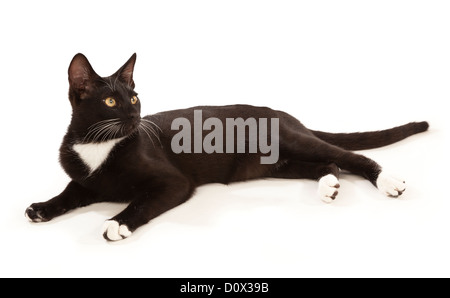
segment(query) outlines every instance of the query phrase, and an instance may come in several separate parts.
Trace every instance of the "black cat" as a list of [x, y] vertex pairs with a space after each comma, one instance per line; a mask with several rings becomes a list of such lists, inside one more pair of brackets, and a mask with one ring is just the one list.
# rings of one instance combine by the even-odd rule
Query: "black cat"
[[289, 114], [264, 107], [240, 105], [218, 107], [206, 106], [160, 113], [140, 118], [140, 101], [134, 89], [133, 73], [136, 57], [136, 53], [114, 74], [108, 77], [101, 77], [97, 75], [84, 55], [76, 54], [69, 67], [69, 99], [73, 110], [71, 122], [60, 149], [60, 163], [72, 180], [61, 194], [46, 202], [35, 203], [26, 209], [26, 217], [33, 222], [48, 221], [73, 209], [94, 203], [108, 201], [130, 203], [125, 209], [104, 224], [103, 236], [108, 240], [119, 240], [130, 236], [136, 229], [162, 213], [183, 203], [191, 197], [196, 187], [208, 183], [228, 183], [268, 177], [317, 179], [319, 183], [319, 196], [327, 202], [333, 201], [338, 193], [339, 184], [338, 179], [341, 169], [366, 178], [386, 195], [396, 197], [402, 194], [405, 189], [404, 181], [396, 179], [385, 173], [375, 161], [349, 151], [373, 148], [387, 145], [428, 129], [428, 122], [411, 123], [390, 129], [375, 132], [336, 134], [309, 130]]

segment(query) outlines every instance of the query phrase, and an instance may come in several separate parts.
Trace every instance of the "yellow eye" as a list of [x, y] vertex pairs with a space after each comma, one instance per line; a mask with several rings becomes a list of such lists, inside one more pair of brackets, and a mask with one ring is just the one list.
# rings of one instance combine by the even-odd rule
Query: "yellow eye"
[[133, 96], [131, 99], [131, 102], [133, 105], [137, 103], [138, 99], [137, 96]]
[[112, 107], [116, 106], [116, 102], [114, 98], [108, 97], [110, 98], [105, 99], [104, 102], [108, 107]]

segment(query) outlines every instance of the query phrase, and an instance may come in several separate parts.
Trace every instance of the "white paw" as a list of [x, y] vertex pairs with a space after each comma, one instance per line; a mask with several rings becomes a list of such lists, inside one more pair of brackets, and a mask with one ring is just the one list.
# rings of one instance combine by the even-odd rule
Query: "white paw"
[[379, 175], [376, 182], [377, 186], [378, 189], [387, 196], [396, 197], [400, 196], [405, 190], [406, 188], [405, 182], [401, 179], [396, 178], [387, 174], [383, 171], [379, 174]]
[[340, 186], [339, 182], [336, 176], [332, 175], [333, 174], [329, 174], [325, 176], [324, 176], [319, 180], [319, 184], [318, 193], [323, 202], [330, 203], [336, 198], [336, 197], [338, 193], [338, 190], [337, 190]]
[[104, 224], [102, 230], [103, 232], [103, 236], [106, 240], [113, 241], [121, 240], [126, 238], [132, 234], [126, 225], [119, 225], [118, 221], [112, 220], [107, 220]]

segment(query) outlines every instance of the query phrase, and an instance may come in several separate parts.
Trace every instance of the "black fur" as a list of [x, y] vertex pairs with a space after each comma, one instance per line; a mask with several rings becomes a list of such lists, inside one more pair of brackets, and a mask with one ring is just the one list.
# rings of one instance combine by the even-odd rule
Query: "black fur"
[[[319, 179], [328, 174], [338, 177], [340, 169], [362, 176], [375, 185], [381, 168], [376, 162], [362, 155], [346, 151], [373, 148], [390, 144], [428, 129], [427, 122], [413, 123], [377, 132], [334, 134], [310, 130], [289, 114], [264, 107], [256, 107], [245, 105], [217, 106], [205, 106], [159, 113], [141, 118], [139, 100], [134, 105], [129, 100], [138, 94], [134, 91], [133, 70], [136, 58], [135, 53], [113, 76], [102, 78], [96, 74], [84, 55], [76, 54], [69, 67], [69, 99], [73, 110], [71, 122], [60, 149], [60, 163], [72, 180], [61, 194], [46, 202], [32, 204], [26, 211], [27, 217], [33, 222], [48, 221], [75, 208], [102, 201], [129, 202], [128, 206], [120, 213], [111, 219], [124, 226], [131, 232], [162, 213], [183, 203], [191, 197], [196, 187], [208, 183], [227, 183], [267, 177]], [[175, 154], [171, 149], [171, 139], [178, 131], [171, 129], [172, 120], [179, 117], [187, 118], [193, 123], [194, 110], [202, 110], [204, 119], [215, 117], [225, 122], [225, 118], [279, 118], [279, 160], [274, 164], [260, 164], [261, 153], [185, 153]], [[105, 162], [92, 173], [74, 149], [74, 144], [97, 143], [121, 137], [125, 138], [114, 147]], [[95, 131], [95, 123], [112, 123], [110, 119], [117, 119], [114, 123], [114, 131], [101, 133], [99, 128]], [[116, 106], [108, 107], [105, 103], [106, 98], [114, 98]], [[104, 237], [110, 240], [105, 230]]]

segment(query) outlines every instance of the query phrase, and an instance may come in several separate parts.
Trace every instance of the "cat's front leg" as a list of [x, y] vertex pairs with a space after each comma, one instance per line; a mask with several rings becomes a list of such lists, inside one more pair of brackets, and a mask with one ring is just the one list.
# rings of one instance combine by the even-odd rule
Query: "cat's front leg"
[[70, 210], [96, 202], [97, 195], [72, 180], [62, 193], [46, 202], [33, 203], [25, 210], [25, 216], [32, 222], [45, 222], [65, 213]]
[[157, 189], [153, 189], [143, 190], [140, 195], [135, 198], [122, 212], [105, 222], [102, 229], [103, 237], [109, 241], [115, 241], [124, 239], [131, 235], [137, 228], [147, 223], [152, 219], [169, 210], [183, 203], [190, 198], [193, 188], [189, 182], [182, 179], [176, 181], [172, 180], [164, 186]]

